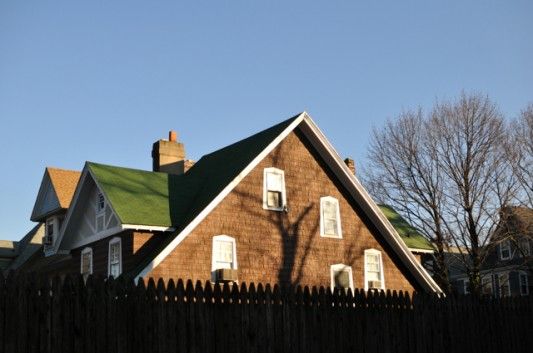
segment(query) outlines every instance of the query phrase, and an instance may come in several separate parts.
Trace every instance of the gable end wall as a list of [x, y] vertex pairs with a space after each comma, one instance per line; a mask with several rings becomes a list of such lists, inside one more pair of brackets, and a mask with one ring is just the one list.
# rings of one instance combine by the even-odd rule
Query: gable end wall
[[[382, 250], [386, 288], [413, 291], [416, 283], [407, 273], [397, 258], [388, 255], [391, 251], [377, 233], [374, 227], [369, 227], [367, 218], [361, 216], [361, 211], [345, 197], [346, 192], [332, 180], [331, 173], [309, 149], [308, 143], [300, 133], [292, 132], [253, 170], [249, 173], [225, 199], [153, 270], [146, 277], [180, 278], [206, 281], [211, 279], [212, 236], [225, 234], [236, 239], [239, 282], [271, 283], [330, 286], [330, 265], [341, 263], [352, 266], [355, 288], [364, 287], [364, 250], [371, 248]], [[263, 169], [273, 167], [284, 169], [289, 213], [263, 210]], [[320, 238], [320, 200], [321, 196], [333, 196], [339, 200], [343, 239]]]

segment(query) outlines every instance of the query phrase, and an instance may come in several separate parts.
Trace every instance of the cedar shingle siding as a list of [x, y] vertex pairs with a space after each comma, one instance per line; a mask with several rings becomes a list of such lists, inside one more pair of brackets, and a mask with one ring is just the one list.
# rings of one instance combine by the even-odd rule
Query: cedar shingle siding
[[[239, 184], [190, 234], [163, 262], [150, 272], [147, 277], [184, 278], [211, 280], [212, 236], [224, 234], [236, 238], [239, 281], [288, 284], [317, 285], [330, 285], [330, 265], [341, 263], [352, 266], [355, 287], [364, 288], [364, 249], [374, 248], [382, 251], [385, 282], [387, 288], [413, 291], [414, 280], [408, 280], [398, 260], [392, 259], [383, 247], [384, 242], [377, 240], [374, 232], [360, 216], [360, 212], [343, 196], [342, 187], [334, 182], [328, 169], [311, 151], [303, 136], [293, 131], [248, 175]], [[274, 166], [285, 172], [288, 212], [263, 210], [263, 169]], [[339, 200], [342, 229], [342, 239], [336, 239], [320, 237], [320, 200], [321, 196], [333, 196]]]

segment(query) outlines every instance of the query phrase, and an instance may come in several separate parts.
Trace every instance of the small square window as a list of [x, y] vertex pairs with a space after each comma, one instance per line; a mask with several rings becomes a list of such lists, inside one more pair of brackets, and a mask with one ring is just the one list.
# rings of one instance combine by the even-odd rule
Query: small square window
[[353, 290], [353, 284], [352, 267], [342, 264], [336, 264], [331, 266], [330, 273], [331, 271], [331, 289], [334, 290], [335, 288], [342, 289], [346, 290], [351, 289]]

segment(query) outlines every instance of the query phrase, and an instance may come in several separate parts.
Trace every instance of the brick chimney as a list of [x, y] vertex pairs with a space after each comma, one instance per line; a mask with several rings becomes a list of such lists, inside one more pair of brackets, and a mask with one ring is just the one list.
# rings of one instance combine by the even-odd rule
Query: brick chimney
[[344, 162], [350, 170], [354, 176], [356, 173], [355, 164], [354, 160], [350, 158], [346, 158], [344, 161]]
[[162, 172], [179, 175], [185, 173], [188, 168], [186, 168], [185, 152], [184, 144], [178, 141], [178, 137], [176, 131], [169, 131], [169, 136], [168, 140], [161, 139], [153, 144], [152, 152], [153, 166], [153, 171]]

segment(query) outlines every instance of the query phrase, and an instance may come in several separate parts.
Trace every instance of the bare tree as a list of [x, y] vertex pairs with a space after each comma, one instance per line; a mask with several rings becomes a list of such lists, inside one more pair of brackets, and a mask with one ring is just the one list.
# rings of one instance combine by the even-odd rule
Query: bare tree
[[506, 147], [515, 177], [520, 187], [517, 202], [529, 208], [533, 208], [533, 103], [530, 103], [526, 109], [522, 111], [520, 115], [511, 125], [511, 139]]
[[449, 291], [450, 287], [445, 259], [445, 254], [448, 242], [442, 217], [443, 197], [443, 175], [429, 130], [422, 110], [403, 112], [396, 120], [387, 122], [383, 129], [374, 129], [369, 151], [370, 168], [362, 175], [369, 190], [378, 201], [391, 205], [402, 214], [429, 239], [435, 248], [434, 272], [436, 281], [444, 291]]
[[370, 169], [364, 177], [372, 194], [380, 193], [379, 198], [390, 204], [405, 216], [431, 240], [435, 247], [436, 264], [435, 269], [436, 280], [445, 290], [449, 290], [444, 254], [448, 246], [456, 246], [460, 252], [460, 257], [470, 280], [471, 292], [480, 294], [481, 285], [480, 274], [481, 266], [489, 250], [489, 239], [498, 222], [499, 210], [510, 202], [516, 190], [505, 152], [507, 132], [502, 115], [488, 97], [477, 94], [468, 95], [463, 93], [457, 100], [435, 104], [431, 112], [425, 116], [421, 111], [403, 113], [395, 121], [389, 121], [383, 129], [375, 130], [369, 151]]

